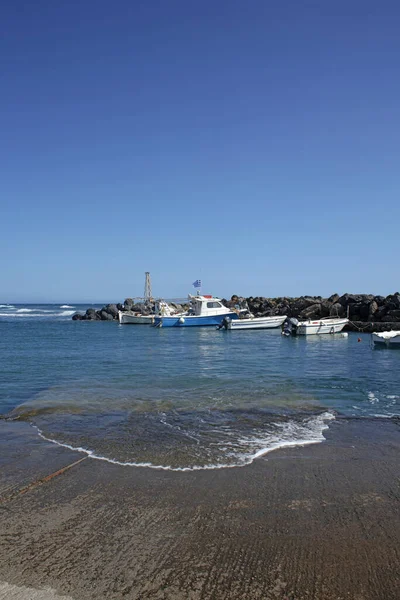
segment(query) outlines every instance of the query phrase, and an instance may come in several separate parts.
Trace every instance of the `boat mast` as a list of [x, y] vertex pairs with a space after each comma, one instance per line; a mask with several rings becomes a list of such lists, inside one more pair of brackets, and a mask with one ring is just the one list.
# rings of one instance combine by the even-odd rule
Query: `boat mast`
[[151, 302], [152, 298], [152, 291], [151, 286], [150, 273], [149, 272], [145, 272], [145, 279], [144, 298], [145, 304], [147, 304]]

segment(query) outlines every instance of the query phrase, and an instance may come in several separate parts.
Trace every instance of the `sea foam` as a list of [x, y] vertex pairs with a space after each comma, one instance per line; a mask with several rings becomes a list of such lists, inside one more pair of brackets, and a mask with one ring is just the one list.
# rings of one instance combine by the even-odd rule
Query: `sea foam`
[[44, 434], [38, 426], [33, 425], [42, 439], [70, 450], [86, 454], [90, 458], [125, 467], [144, 467], [159, 470], [182, 472], [205, 470], [212, 470], [225, 468], [242, 467], [249, 465], [255, 460], [273, 451], [287, 447], [299, 447], [323, 442], [325, 438], [322, 432], [329, 428], [327, 422], [335, 419], [334, 413], [326, 412], [319, 415], [306, 419], [301, 423], [291, 421], [275, 424], [280, 431], [275, 434], [267, 434], [263, 437], [242, 438], [239, 440], [241, 444], [245, 443], [249, 448], [248, 452], [235, 453], [229, 448], [230, 457], [234, 454], [234, 459], [232, 463], [219, 463], [202, 465], [182, 466], [177, 467], [169, 465], [155, 464], [150, 462], [130, 461], [121, 461], [113, 458], [98, 454], [93, 450], [59, 441]]

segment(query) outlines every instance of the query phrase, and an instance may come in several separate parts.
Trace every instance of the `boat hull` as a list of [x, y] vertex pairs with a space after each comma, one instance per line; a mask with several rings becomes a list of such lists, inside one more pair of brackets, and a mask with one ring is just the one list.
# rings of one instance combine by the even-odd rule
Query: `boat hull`
[[400, 348], [400, 332], [398, 332], [398, 333], [390, 337], [383, 337], [376, 333], [372, 333], [372, 341], [374, 345], [381, 347], [389, 347]]
[[154, 320], [154, 315], [139, 315], [131, 314], [126, 311], [119, 311], [119, 324], [144, 325], [149, 325], [153, 324]]
[[222, 321], [225, 317], [229, 317], [232, 319], [237, 319], [238, 315], [236, 313], [228, 312], [223, 314], [204, 316], [194, 316], [188, 315], [160, 317], [155, 317], [154, 322], [154, 327], [193, 327], [216, 326], [220, 325]]
[[304, 335], [327, 334], [331, 334], [340, 333], [348, 322], [348, 318], [344, 319], [325, 319], [314, 321], [300, 322], [297, 327], [296, 332], [297, 335]]
[[286, 314], [285, 316], [263, 317], [255, 317], [247, 319], [237, 319], [233, 320], [229, 323], [227, 328], [230, 330], [239, 330], [262, 329], [277, 328], [281, 326], [286, 319]]

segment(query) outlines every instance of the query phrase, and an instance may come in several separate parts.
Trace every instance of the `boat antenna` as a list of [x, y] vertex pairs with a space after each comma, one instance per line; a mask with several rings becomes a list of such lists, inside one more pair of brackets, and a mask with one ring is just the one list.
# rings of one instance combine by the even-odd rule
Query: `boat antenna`
[[152, 298], [152, 294], [151, 283], [150, 274], [149, 272], [145, 272], [145, 281], [144, 296], [144, 300], [146, 304], [151, 302]]

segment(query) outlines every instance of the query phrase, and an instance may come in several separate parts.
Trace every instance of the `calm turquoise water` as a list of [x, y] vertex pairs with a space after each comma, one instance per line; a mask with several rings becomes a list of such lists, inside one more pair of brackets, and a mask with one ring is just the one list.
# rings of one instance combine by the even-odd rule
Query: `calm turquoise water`
[[43, 305], [0, 307], [0, 414], [29, 421], [47, 439], [92, 453], [97, 457], [137, 465], [148, 465], [169, 468], [209, 468], [248, 464], [259, 454], [280, 446], [322, 441], [324, 429], [337, 417], [387, 418], [400, 415], [400, 352], [395, 350], [372, 350], [368, 335], [343, 337], [315, 336], [296, 338], [281, 337], [280, 331], [217, 331], [212, 328], [156, 329], [146, 326], [121, 326], [114, 322], [72, 322], [73, 307]]

